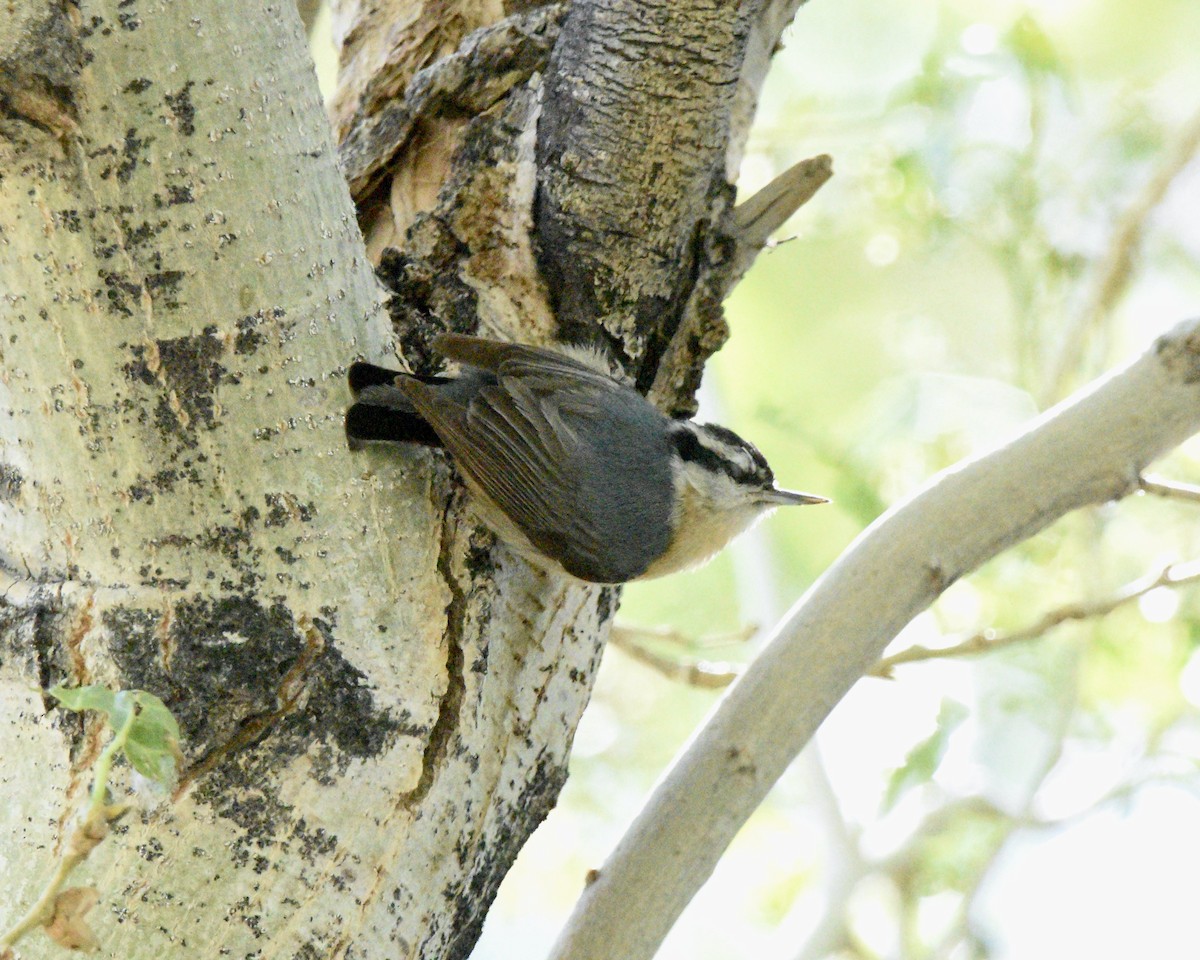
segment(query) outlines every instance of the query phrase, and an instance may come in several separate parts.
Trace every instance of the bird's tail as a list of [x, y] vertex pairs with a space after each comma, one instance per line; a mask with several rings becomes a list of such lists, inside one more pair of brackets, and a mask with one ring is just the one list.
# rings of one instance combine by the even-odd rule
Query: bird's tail
[[410, 400], [396, 384], [399, 378], [410, 378], [429, 383], [445, 383], [447, 378], [417, 376], [358, 361], [351, 366], [347, 380], [356, 402], [347, 409], [345, 424], [347, 439], [351, 449], [359, 449], [363, 444], [377, 442], [412, 443], [441, 448], [441, 442], [432, 428], [415, 410]]

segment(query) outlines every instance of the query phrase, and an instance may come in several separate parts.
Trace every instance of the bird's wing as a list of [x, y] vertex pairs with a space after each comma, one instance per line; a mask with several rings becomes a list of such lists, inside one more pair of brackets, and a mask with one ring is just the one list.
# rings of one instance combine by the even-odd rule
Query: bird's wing
[[560, 389], [565, 384], [584, 385], [604, 391], [619, 389], [623, 386], [610, 374], [598, 368], [559, 351], [456, 334], [443, 333], [434, 339], [433, 346], [436, 351], [449, 359], [487, 371], [499, 376], [519, 376], [529, 387], [537, 392]]
[[[628, 467], [619, 440], [624, 431], [614, 425], [598, 438], [579, 434], [588, 423], [582, 418], [602, 408], [615, 410], [615, 417], [640, 397], [628, 397], [623, 386], [583, 364], [547, 351], [457, 337], [443, 352], [453, 359], [496, 372], [497, 382], [483, 386], [465, 403], [442, 390], [409, 380], [399, 384], [418, 411], [431, 424], [464, 473], [496, 504], [537, 549], [558, 561], [572, 575], [599, 582], [622, 582], [640, 574], [665, 546], [658, 538], [638, 529], [626, 529], [622, 511], [631, 505], [637, 514], [642, 487], [630, 472], [641, 468], [637, 457]], [[653, 490], [654, 524], [666, 531], [671, 508], [659, 476]]]

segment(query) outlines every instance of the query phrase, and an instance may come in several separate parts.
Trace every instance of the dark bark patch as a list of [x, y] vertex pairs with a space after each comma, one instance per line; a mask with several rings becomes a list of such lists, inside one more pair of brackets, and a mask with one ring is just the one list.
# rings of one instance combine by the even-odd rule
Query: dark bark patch
[[199, 472], [189, 461], [176, 468], [163, 469], [150, 476], [139, 475], [127, 491], [132, 499], [153, 502], [155, 493], [165, 493], [173, 491], [178, 483], [200, 484], [201, 480]]
[[[199, 335], [156, 340], [153, 351], [143, 345], [129, 346], [134, 359], [124, 366], [125, 377], [136, 383], [167, 388], [155, 406], [155, 420], [161, 430], [186, 446], [196, 446], [196, 441], [190, 434], [199, 429], [211, 430], [218, 426], [214, 393], [218, 385], [227, 379], [234, 382], [220, 360], [225, 348], [215, 326], [209, 326]], [[156, 274], [154, 281], [160, 292], [173, 290], [183, 276], [177, 270]]]
[[130, 181], [139, 163], [144, 164], [148, 163], [141, 155], [153, 140], [153, 138], [138, 138], [136, 128], [131, 127], [126, 130], [121, 151], [123, 159], [116, 169], [117, 179], [124, 184]]
[[496, 570], [496, 564], [493, 553], [496, 543], [496, 537], [485, 529], [481, 528], [471, 538], [464, 560], [465, 566], [473, 582], [492, 576]]
[[[287, 312], [281, 307], [276, 306], [266, 309], [260, 309], [237, 320], [233, 346], [234, 353], [241, 356], [251, 355], [270, 340], [267, 330], [273, 330], [278, 342], [281, 346], [290, 341], [295, 325], [295, 321], [283, 322]], [[235, 234], [220, 234], [221, 242], [232, 242], [237, 239]], [[265, 373], [267, 368], [260, 368], [260, 373]]]
[[0, 462], [0, 501], [13, 502], [19, 497], [24, 481], [23, 474], [15, 467], [10, 464]]
[[[133, 316], [133, 302], [144, 292], [141, 284], [128, 278], [125, 274], [117, 272], [100, 271], [100, 278], [107, 289], [105, 294], [111, 310], [124, 316]], [[117, 247], [113, 246], [112, 253], [116, 252]]]
[[267, 337], [258, 329], [266, 319], [260, 310], [258, 314], [243, 317], [236, 322], [237, 333], [234, 344], [234, 352], [239, 355], [249, 355], [255, 353], [259, 347], [267, 341]]
[[[136, 226], [126, 221], [121, 222], [123, 237], [123, 245], [127, 250], [144, 245], [160, 234], [168, 225], [167, 220], [160, 220], [156, 222], [143, 221]], [[115, 249], [111, 252], [115, 253]]]
[[53, 220], [56, 227], [67, 230], [68, 232], [77, 234], [81, 232], [82, 228], [78, 210], [74, 209], [66, 209], [53, 212]]
[[622, 591], [622, 586], [605, 586], [598, 592], [597, 601], [597, 615], [600, 623], [604, 623], [610, 620], [615, 615], [620, 603]]
[[391, 248], [385, 252], [376, 271], [378, 277], [391, 294], [384, 303], [401, 344], [401, 351], [415, 373], [425, 374], [436, 373], [442, 367], [442, 359], [431, 348], [432, 337], [446, 330], [463, 333], [474, 333], [478, 323], [478, 294], [459, 274], [459, 264], [470, 256], [469, 248], [458, 239], [438, 217], [426, 215], [418, 219], [409, 232], [409, 243], [405, 253]]
[[[277, 774], [269, 757], [255, 753], [246, 753], [232, 758], [197, 785], [194, 797], [242, 829], [243, 834], [231, 842], [230, 849], [233, 862], [240, 867], [259, 864], [277, 845], [297, 854], [303, 862], [311, 866], [322, 864], [337, 853], [338, 838], [321, 827], [311, 827], [304, 818], [293, 818], [291, 807], [280, 799], [274, 787]], [[237, 904], [232, 910], [237, 915], [249, 905]], [[252, 921], [257, 915], [251, 914], [241, 919]]]
[[267, 511], [263, 525], [268, 528], [285, 526], [290, 522], [308, 523], [316, 516], [316, 508], [314, 503], [302, 504], [294, 496], [284, 493], [266, 493], [264, 497]]
[[[69, 658], [63, 645], [58, 643], [58, 638], [65, 629], [63, 621], [64, 608], [55, 588], [43, 588], [41, 594], [22, 604], [11, 604], [0, 595], [0, 663], [16, 664], [21, 674], [44, 691], [57, 682], [75, 679], [71, 676]], [[48, 709], [53, 701], [43, 695]]]
[[330, 624], [319, 620], [313, 623], [322, 640], [314, 647], [307, 647], [288, 608], [279, 601], [268, 606], [249, 594], [212, 599], [200, 596], [175, 604], [163, 639], [164, 620], [159, 613], [133, 608], [114, 608], [102, 616], [111, 640], [111, 651], [126, 686], [149, 690], [164, 699], [179, 721], [189, 762], [198, 765], [214, 753], [220, 758], [208, 778], [238, 780], [234, 770], [244, 753], [276, 767], [306, 753], [313, 761], [312, 776], [333, 784], [352, 759], [382, 755], [400, 735], [423, 735], [404, 715], [377, 708], [365, 676], [344, 658], [335, 646]]
[[174, 270], [167, 270], [147, 275], [145, 279], [146, 288], [150, 293], [157, 306], [176, 310], [180, 305], [178, 298], [179, 287], [185, 275], [182, 271]]
[[156, 197], [157, 202], [165, 206], [171, 206], [185, 204], [189, 204], [194, 202], [194, 196], [190, 185], [186, 184], [169, 184], [167, 187], [167, 196], [164, 202], [161, 198]]
[[164, 96], [164, 102], [174, 119], [178, 129], [183, 136], [192, 136], [195, 132], [195, 109], [191, 99], [191, 92], [194, 82], [188, 81], [185, 85], [175, 92]]
[[[280, 767], [303, 754], [311, 762], [311, 776], [330, 787], [339, 783], [351, 758], [369, 758], [385, 752], [398, 736], [425, 736], [429, 731], [411, 724], [405, 711], [395, 714], [377, 709], [364, 676], [345, 660], [331, 643], [328, 623], [313, 623], [326, 641], [308, 664], [303, 679], [306, 700], [290, 713], [279, 711], [278, 691], [306, 651], [282, 605], [265, 608], [247, 596], [220, 601], [196, 600], [191, 609], [191, 625], [177, 631], [177, 648], [172, 658], [172, 679], [179, 680], [185, 673], [175, 668], [181, 659], [193, 661], [186, 674], [192, 686], [207, 685], [195, 702], [208, 705], [208, 710], [185, 711], [189, 724], [212, 743], [212, 708], [227, 712], [230, 703], [253, 703], [258, 713], [242, 709], [209, 752], [253, 729], [255, 734], [226, 753], [197, 784], [196, 797], [246, 831], [233, 844], [234, 860], [240, 864], [255, 862], [277, 844], [286, 844], [310, 865], [326, 860], [336, 852], [337, 838], [320, 828], [312, 829], [279, 798], [275, 787]], [[227, 637], [235, 630], [240, 649], [230, 658], [217, 651], [210, 639], [219, 630]], [[185, 614], [180, 606], [176, 621]]]

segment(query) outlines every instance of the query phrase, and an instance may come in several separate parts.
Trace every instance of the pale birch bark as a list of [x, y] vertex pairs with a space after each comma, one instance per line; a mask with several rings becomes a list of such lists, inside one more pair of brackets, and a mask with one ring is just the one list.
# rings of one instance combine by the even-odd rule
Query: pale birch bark
[[[341, 434], [345, 364], [356, 355], [387, 360], [393, 339], [330, 145], [297, 14], [290, 4], [10, 3], [0, 30], [2, 420], [0, 424], [0, 755], [4, 756], [1, 913], [14, 916], [37, 896], [84, 794], [103, 731], [52, 709], [38, 690], [59, 681], [143, 688], [163, 696], [183, 724], [187, 766], [174, 796], [144, 802], [78, 871], [102, 893], [92, 921], [105, 956], [465, 957], [502, 875], [561, 787], [569, 743], [592, 682], [614, 592], [549, 582], [466, 520], [450, 468], [428, 453], [348, 455]], [[599, 130], [614, 150], [630, 147], [657, 95], [676, 96], [655, 147], [622, 163], [611, 197], [581, 197], [571, 174], [554, 181], [584, 237], [666, 172], [650, 264], [636, 246], [604, 261], [607, 329], [630, 335], [624, 354], [645, 359], [640, 343], [688, 342], [663, 399], [684, 408], [701, 359], [725, 336], [719, 308], [727, 250], [738, 246], [726, 171], [731, 142], [745, 132], [730, 117], [754, 11], [726, 3], [660, 4], [651, 35], [625, 36], [641, 8], [575, 3], [570, 46], [546, 61], [557, 13], [532, 10], [513, 32], [533, 43], [497, 78], [459, 84], [434, 74], [418, 115], [424, 140], [407, 172], [393, 172], [387, 228], [378, 244], [394, 326], [410, 359], [424, 361], [430, 322], [538, 340], [564, 326], [543, 283], [546, 219], [536, 211], [538, 115], [556, 118], [559, 147]], [[349, 29], [355, 63], [402, 63], [393, 79], [352, 88], [343, 105], [385, 100], [438, 61], [487, 74], [504, 42], [449, 57], [464, 30], [499, 16], [484, 3], [442, 32], [380, 39]], [[627, 67], [639, 70], [645, 85], [614, 127], [602, 111], [562, 126], [581, 75], [606, 97], [621, 96]], [[707, 132], [679, 157], [667, 149], [689, 120]], [[704, 76], [680, 99], [674, 85], [693, 65]], [[58, 950], [36, 936], [20, 945], [25, 957]], [[534, 75], [544, 67], [561, 93], [545, 93]]]
[[[145, 688], [164, 697], [183, 725], [187, 765], [178, 794], [131, 814], [78, 872], [102, 892], [93, 920], [103, 956], [465, 956], [492, 895], [520, 843], [558, 795], [570, 736], [594, 669], [609, 594], [550, 583], [499, 551], [462, 516], [448, 469], [426, 456], [348, 455], [342, 434], [345, 364], [357, 354], [382, 358], [392, 338], [334, 153], [297, 15], [291, 5], [196, 3], [134, 7], [117, 1], [81, 5], [10, 4], [0, 47], [0, 168], [2, 395], [0, 427], [0, 753], [3, 763], [0, 916], [14, 919], [44, 884], [88, 785], [88, 766], [103, 739], [100, 727], [51, 710], [38, 689], [59, 681]], [[23, 957], [49, 956], [60, 951], [38, 933], [20, 944]]]

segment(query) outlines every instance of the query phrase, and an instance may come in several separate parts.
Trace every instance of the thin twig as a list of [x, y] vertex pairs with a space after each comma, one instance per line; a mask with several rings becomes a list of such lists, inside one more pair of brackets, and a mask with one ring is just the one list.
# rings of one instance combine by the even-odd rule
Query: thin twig
[[1070, 369], [1083, 352], [1089, 337], [1111, 311], [1132, 278], [1134, 265], [1149, 218], [1161, 202], [1174, 181], [1191, 162], [1200, 148], [1200, 110], [1183, 127], [1174, 141], [1163, 153], [1161, 165], [1153, 173], [1116, 223], [1108, 249], [1099, 263], [1094, 280], [1079, 312], [1065, 335], [1048, 383], [1049, 397], [1056, 400], [1063, 392]]
[[45, 925], [53, 918], [58, 898], [66, 881], [75, 868], [86, 859], [107, 833], [109, 822], [118, 818], [126, 808], [122, 805], [112, 806], [107, 803], [107, 787], [113, 763], [125, 745], [138, 711], [134, 707], [97, 759], [94, 768], [94, 779], [87, 806], [79, 824], [71, 833], [66, 851], [38, 900], [17, 923], [0, 937], [0, 948], [12, 947], [29, 932]]
[[616, 646], [633, 659], [649, 667], [668, 679], [690, 686], [708, 689], [720, 689], [726, 687], [736, 679], [741, 670], [737, 665], [723, 661], [678, 661], [635, 644], [623, 644], [617, 641]]
[[1155, 574], [1148, 575], [1126, 584], [1113, 597], [1092, 603], [1074, 603], [1052, 610], [1028, 627], [1004, 635], [988, 628], [949, 646], [938, 648], [915, 645], [896, 654], [882, 658], [868, 673], [873, 676], [891, 678], [895, 667], [901, 664], [976, 655], [1036, 639], [1065, 622], [1100, 618], [1160, 587], [1176, 587], [1200, 581], [1200, 561], [1192, 561], [1185, 564], [1172, 564]]
[[833, 175], [832, 158], [826, 154], [800, 161], [779, 175], [761, 190], [735, 207], [728, 218], [727, 231], [736, 244], [734, 278], [744, 275], [759, 254], [768, 244], [772, 235], [820, 189]]
[[[719, 689], [729, 685], [741, 671], [740, 665], [724, 661], [674, 657], [658, 653], [647, 646], [638, 638], [648, 635], [654, 640], [680, 645], [695, 646], [697, 641], [677, 631], [664, 631], [615, 625], [610, 636], [610, 644], [620, 649], [627, 655], [671, 680], [700, 688]], [[704, 645], [713, 645], [717, 643], [746, 642], [757, 629], [749, 625], [734, 633], [717, 638], [705, 638]]]
[[1184, 500], [1192, 502], [1200, 502], [1200, 486], [1172, 481], [1159, 477], [1141, 476], [1139, 480], [1139, 487], [1143, 492], [1164, 498]]

